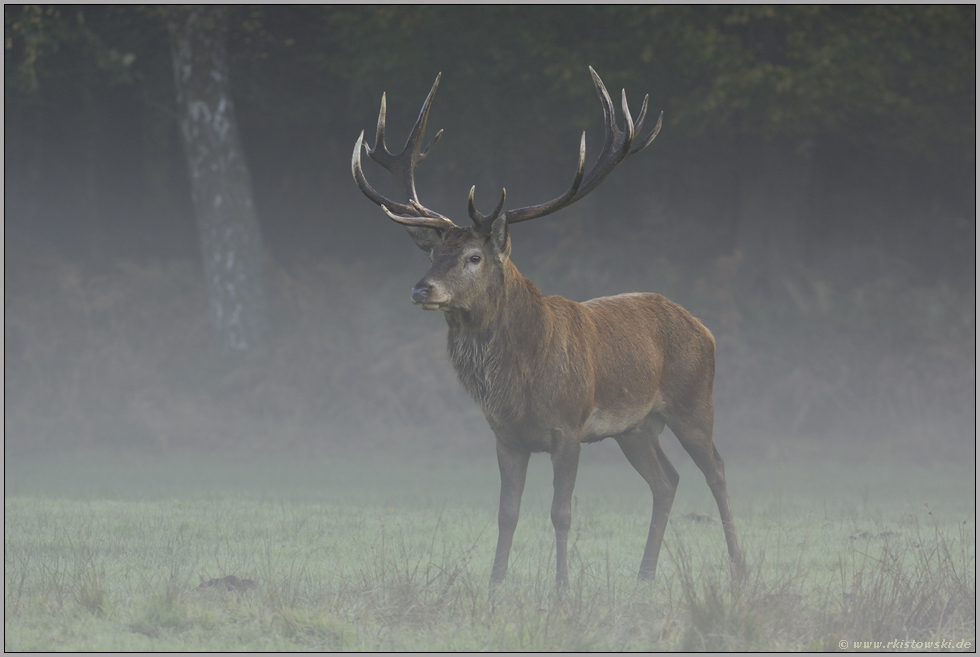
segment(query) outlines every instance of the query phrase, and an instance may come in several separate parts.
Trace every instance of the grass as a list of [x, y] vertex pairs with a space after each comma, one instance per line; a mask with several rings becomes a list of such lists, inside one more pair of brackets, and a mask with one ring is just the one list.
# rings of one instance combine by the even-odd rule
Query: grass
[[496, 530], [497, 475], [493, 460], [294, 459], [167, 456], [36, 456], [8, 461], [5, 470], [5, 650], [30, 650], [651, 650], [678, 649], [767, 650], [836, 649], [839, 641], [937, 640], [975, 643], [975, 472], [972, 465], [870, 466], [828, 463], [730, 463], [728, 469], [733, 502], [749, 561], [749, 576], [739, 583], [729, 578], [721, 528], [706, 484], [687, 459], [676, 458], [682, 479], [655, 583], [638, 583], [635, 578], [649, 517], [649, 496], [641, 479], [602, 444], [595, 459], [586, 454], [577, 486], [570, 546], [571, 588], [561, 596], [554, 590], [553, 533], [549, 519], [550, 465], [544, 456], [533, 459], [508, 579], [494, 591], [487, 586]]

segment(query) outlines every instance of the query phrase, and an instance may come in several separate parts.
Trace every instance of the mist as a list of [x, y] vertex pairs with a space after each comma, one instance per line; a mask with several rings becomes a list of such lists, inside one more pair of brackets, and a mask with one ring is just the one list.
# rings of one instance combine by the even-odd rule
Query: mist
[[[217, 321], [206, 231], [188, 162], [186, 106], [178, 103], [171, 47], [187, 15], [174, 8], [5, 6], [5, 449], [9, 496], [50, 494], [68, 499], [130, 498], [141, 483], [86, 484], [136, 464], [160, 463], [144, 481], [149, 491], [196, 458], [223, 465], [272, 463], [282, 487], [253, 487], [277, 499], [321, 499], [280, 473], [321, 463], [379, 476], [348, 482], [380, 509], [398, 507], [383, 487], [397, 478], [421, 508], [465, 498], [494, 522], [496, 496], [438, 469], [480, 467], [495, 487], [494, 433], [458, 381], [446, 353], [445, 318], [412, 305], [412, 287], [429, 267], [428, 255], [361, 193], [351, 176], [351, 152], [360, 131], [373, 146], [382, 94], [386, 95], [388, 148], [400, 151], [436, 74], [442, 74], [425, 139], [444, 133], [417, 170], [420, 202], [465, 227], [471, 185], [480, 211], [489, 213], [506, 187], [508, 209], [560, 197], [574, 178], [580, 134], [586, 131], [587, 170], [603, 146], [602, 108], [589, 75], [590, 64], [604, 78], [622, 124], [619, 93], [625, 89], [634, 118], [649, 93], [645, 135], [663, 109], [664, 126], [650, 147], [624, 161], [594, 193], [554, 215], [511, 227], [512, 262], [544, 292], [579, 301], [627, 292], [657, 292], [688, 309], [715, 337], [714, 444], [731, 469], [764, 478], [767, 464], [837, 463], [941, 468], [975, 461], [976, 349], [975, 8], [842, 9], [662, 8], [242, 7], [216, 12], [235, 119], [257, 225], [254, 283], [263, 289], [261, 318], [244, 348], [229, 348]], [[582, 447], [583, 482], [600, 473], [635, 480], [637, 504], [649, 504], [649, 494], [612, 439]], [[678, 508], [716, 514], [703, 480], [668, 429], [661, 444], [697, 499]], [[27, 485], [27, 474], [67, 460], [82, 465], [45, 493]], [[404, 201], [390, 173], [363, 156], [366, 177], [381, 194]], [[856, 490], [845, 468], [806, 490]], [[723, 535], [718, 524], [707, 535], [720, 560]], [[736, 522], [742, 511], [737, 483], [731, 487]], [[472, 572], [489, 576], [489, 561], [476, 560]], [[239, 481], [220, 494], [250, 495]], [[602, 500], [602, 483], [585, 487]]]
[[[72, 447], [100, 443], [167, 448], [178, 433], [188, 449], [241, 443], [243, 430], [222, 431], [223, 423], [289, 425], [290, 440], [324, 447], [407, 442], [415, 451], [486, 440], [487, 431], [456, 383], [444, 354], [444, 322], [409, 305], [409, 290], [427, 266], [425, 256], [356, 189], [349, 172], [349, 152], [360, 128], [371, 142], [381, 92], [388, 91], [388, 134], [393, 150], [408, 133], [431, 79], [441, 70], [444, 82], [431, 111], [429, 137], [445, 126], [445, 136], [418, 171], [421, 201], [463, 225], [467, 190], [476, 183], [478, 206], [487, 212], [504, 186], [510, 207], [539, 203], [561, 194], [574, 173], [578, 128], [587, 130], [589, 163], [601, 144], [601, 115], [584, 66], [567, 68], [568, 87], [553, 82], [548, 59], [493, 63], [449, 39], [441, 62], [403, 58], [390, 73], [362, 64], [360, 76], [338, 69], [376, 53], [345, 50], [343, 34], [325, 38], [319, 60], [309, 62], [324, 29], [344, 19], [328, 12], [267, 8], [231, 13], [227, 42], [235, 100], [267, 257], [270, 328], [264, 344], [237, 362], [214, 353], [186, 166], [180, 148], [166, 28], [152, 14], [88, 8], [79, 14], [47, 17], [96, 34], [107, 51], [127, 54], [113, 69], [69, 39], [37, 61], [33, 89], [15, 86], [25, 47], [6, 50], [5, 357], [7, 449]], [[975, 377], [975, 168], [971, 141], [950, 142], [948, 125], [922, 126], [916, 144], [873, 143], [860, 125], [817, 126], [790, 136], [778, 125], [771, 136], [698, 126], [699, 115], [683, 108], [694, 87], [676, 72], [623, 74], [612, 54], [588, 54], [602, 42], [598, 33], [566, 56], [594, 64], [614, 91], [622, 81], [635, 107], [650, 93], [651, 114], [665, 108], [665, 126], [650, 149], [624, 163], [592, 196], [553, 217], [514, 227], [514, 263], [544, 291], [577, 300], [631, 291], [659, 291], [700, 317], [717, 338], [716, 431], [731, 454], [823, 453], [839, 443], [897, 445], [911, 456], [972, 454]], [[484, 15], [502, 24], [560, 16], [572, 27], [591, 11], [536, 12]], [[939, 99], [922, 111], [972, 114], [972, 95]], [[466, 32], [480, 11], [444, 10], [433, 16]], [[367, 177], [384, 194], [398, 195], [388, 173], [366, 160]]]

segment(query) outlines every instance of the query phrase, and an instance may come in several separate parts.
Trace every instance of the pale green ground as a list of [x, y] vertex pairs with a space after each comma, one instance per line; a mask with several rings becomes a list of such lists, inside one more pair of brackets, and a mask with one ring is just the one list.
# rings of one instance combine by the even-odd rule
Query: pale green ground
[[[637, 584], [635, 577], [649, 522], [650, 492], [629, 465], [602, 452], [593, 460], [586, 449], [578, 479], [571, 540], [570, 589], [563, 597], [554, 595], [553, 532], [550, 521], [550, 463], [544, 455], [533, 458], [507, 582], [491, 596], [487, 583], [496, 537], [497, 471], [493, 460], [300, 459], [212, 456], [9, 459], [5, 468], [5, 650], [440, 650], [667, 649], [685, 647], [832, 649], [838, 639], [894, 641], [892, 620], [854, 622], [847, 606], [887, 563], [898, 564], [901, 583], [937, 582], [936, 600], [958, 591], [967, 602], [930, 622], [919, 639], [950, 638], [975, 641], [975, 470], [973, 464], [874, 466], [820, 463], [729, 463], [727, 469], [733, 505], [750, 565], [749, 582], [738, 595], [729, 589], [723, 536], [709, 490], [689, 459], [673, 458], [682, 477], [655, 584]], [[257, 587], [244, 593], [197, 589], [201, 581], [228, 575], [256, 580]], [[940, 567], [934, 559], [938, 545], [947, 558]], [[687, 514], [697, 513], [716, 519], [699, 523]], [[722, 606], [711, 608], [714, 591]]]

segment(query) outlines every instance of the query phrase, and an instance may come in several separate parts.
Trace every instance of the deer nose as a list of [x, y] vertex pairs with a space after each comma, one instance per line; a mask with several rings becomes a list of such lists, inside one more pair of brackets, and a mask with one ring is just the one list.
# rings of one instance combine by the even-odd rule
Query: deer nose
[[422, 303], [426, 301], [431, 294], [432, 290], [431, 286], [421, 283], [412, 288], [412, 298], [415, 303]]

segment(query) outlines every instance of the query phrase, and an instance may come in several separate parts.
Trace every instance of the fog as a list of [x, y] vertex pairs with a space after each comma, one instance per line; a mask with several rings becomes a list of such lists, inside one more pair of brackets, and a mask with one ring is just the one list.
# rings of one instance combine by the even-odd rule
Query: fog
[[[409, 301], [412, 286], [429, 266], [427, 257], [359, 191], [350, 175], [350, 152], [361, 128], [371, 144], [382, 92], [387, 92], [389, 145], [401, 148], [436, 72], [444, 74], [429, 120], [428, 136], [447, 131], [418, 171], [417, 188], [423, 204], [467, 226], [466, 196], [474, 183], [478, 208], [488, 212], [505, 186], [509, 208], [540, 203], [562, 194], [573, 178], [580, 130], [588, 131], [588, 167], [602, 146], [602, 110], [586, 67], [594, 64], [615, 99], [625, 86], [634, 115], [649, 92], [651, 116], [665, 109], [665, 126], [650, 148], [624, 162], [594, 194], [558, 214], [513, 227], [513, 262], [544, 292], [579, 300], [631, 291], [660, 292], [698, 316], [716, 337], [715, 440], [725, 459], [832, 458], [922, 460], [971, 459], [975, 453], [975, 175], [972, 78], [947, 96], [914, 98], [919, 123], [869, 124], [891, 109], [861, 113], [842, 90], [819, 99], [842, 118], [807, 128], [811, 116], [793, 101], [752, 91], [756, 111], [707, 114], [693, 106], [712, 79], [701, 68], [684, 73], [679, 59], [634, 66], [629, 38], [619, 53], [602, 48], [601, 34], [576, 43], [544, 32], [528, 43], [508, 33], [501, 49], [470, 47], [464, 33], [422, 55], [403, 45], [393, 25], [390, 56], [378, 51], [378, 33], [358, 49], [353, 23], [327, 9], [237, 9], [228, 16], [228, 50], [234, 99], [265, 250], [268, 329], [248, 353], [224, 354], [214, 336], [186, 162], [180, 141], [167, 29], [155, 14], [83, 7], [86, 19], [45, 13], [45, 21], [99, 37], [88, 41], [69, 36], [39, 52], [31, 82], [22, 84], [30, 36], [14, 27], [20, 9], [4, 8], [13, 47], [5, 50], [5, 453], [96, 449], [354, 454], [390, 453], [465, 457], [493, 455], [493, 437], [479, 409], [461, 389], [445, 353], [446, 325], [439, 313], [423, 312]], [[419, 14], [439, 19], [420, 33], [448, 27], [483, 39], [478, 12], [444, 10]], [[592, 19], [572, 10], [489, 15], [494, 26], [562, 19], [575, 26]], [[388, 173], [365, 158], [367, 178], [386, 196], [399, 194]], [[797, 125], [751, 123], [774, 107], [796, 117]], [[952, 50], [937, 53], [939, 69], [960, 64]], [[621, 458], [606, 444], [589, 448], [598, 458]], [[533, 43], [552, 43], [561, 55], [535, 50]], [[687, 459], [668, 438], [667, 453]], [[895, 62], [878, 62], [887, 79]]]

